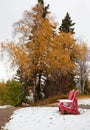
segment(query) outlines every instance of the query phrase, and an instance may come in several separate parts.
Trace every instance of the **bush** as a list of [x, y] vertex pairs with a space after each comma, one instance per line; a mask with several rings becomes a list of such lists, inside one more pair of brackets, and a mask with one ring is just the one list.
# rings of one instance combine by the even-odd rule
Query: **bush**
[[7, 87], [7, 98], [8, 96], [7, 103], [14, 106], [15, 106], [21, 103], [22, 98], [21, 97], [21, 86], [20, 82], [13, 80], [12, 81], [8, 81], [6, 85]]
[[5, 85], [5, 83], [0, 83], [0, 104], [3, 105], [7, 104], [11, 105], [16, 106], [21, 103], [22, 98], [21, 97], [21, 86], [20, 82], [13, 80], [12, 81], [8, 81]]
[[7, 94], [6, 85], [3, 81], [1, 84], [0, 82], [0, 105], [4, 105], [6, 101], [7, 96], [6, 92]]

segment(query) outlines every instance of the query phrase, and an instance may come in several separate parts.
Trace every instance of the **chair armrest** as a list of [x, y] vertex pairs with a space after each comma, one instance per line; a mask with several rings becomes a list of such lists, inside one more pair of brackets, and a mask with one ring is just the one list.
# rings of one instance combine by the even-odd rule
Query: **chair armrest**
[[60, 99], [62, 100], [57, 100], [57, 102], [62, 103], [72, 103], [73, 101], [74, 100], [64, 99]]

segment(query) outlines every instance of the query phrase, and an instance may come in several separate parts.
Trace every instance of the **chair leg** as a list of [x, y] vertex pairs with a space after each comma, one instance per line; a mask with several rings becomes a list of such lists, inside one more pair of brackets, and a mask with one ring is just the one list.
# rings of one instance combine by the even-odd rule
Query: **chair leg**
[[61, 109], [61, 113], [64, 114], [64, 109]]
[[61, 113], [64, 114], [63, 102], [62, 104], [61, 102], [60, 107]]
[[77, 100], [75, 101], [76, 107], [76, 114], [80, 114], [80, 112], [78, 110], [78, 104]]
[[59, 107], [59, 111], [61, 111], [60, 105]]

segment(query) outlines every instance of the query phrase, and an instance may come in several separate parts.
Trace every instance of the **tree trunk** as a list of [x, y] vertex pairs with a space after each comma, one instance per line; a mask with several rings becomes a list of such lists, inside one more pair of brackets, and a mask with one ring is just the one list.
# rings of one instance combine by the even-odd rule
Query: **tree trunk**
[[40, 95], [41, 87], [41, 73], [39, 73], [38, 79], [38, 83], [36, 84], [35, 95], [35, 100], [36, 102], [41, 99]]

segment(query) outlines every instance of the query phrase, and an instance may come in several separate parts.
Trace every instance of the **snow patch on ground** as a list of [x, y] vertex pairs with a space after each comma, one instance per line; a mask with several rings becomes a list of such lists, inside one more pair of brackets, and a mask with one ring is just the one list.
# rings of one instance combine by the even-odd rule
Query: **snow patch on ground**
[[78, 102], [79, 105], [90, 105], [90, 98], [86, 98], [88, 99], [79, 99]]
[[[79, 107], [80, 114], [78, 115], [74, 115], [70, 114], [62, 115], [61, 114], [58, 108], [59, 107], [28, 107], [26, 108], [22, 108], [18, 110], [17, 109], [11, 117], [11, 120], [6, 124], [5, 128], [8, 130], [90, 130], [90, 109], [80, 109]], [[89, 106], [90, 102], [90, 98], [88, 99], [79, 100], [79, 104], [83, 104], [87, 105], [88, 104]]]
[[8, 105], [3, 105], [5, 106], [0, 106], [0, 108], [9, 108], [14, 106]]

